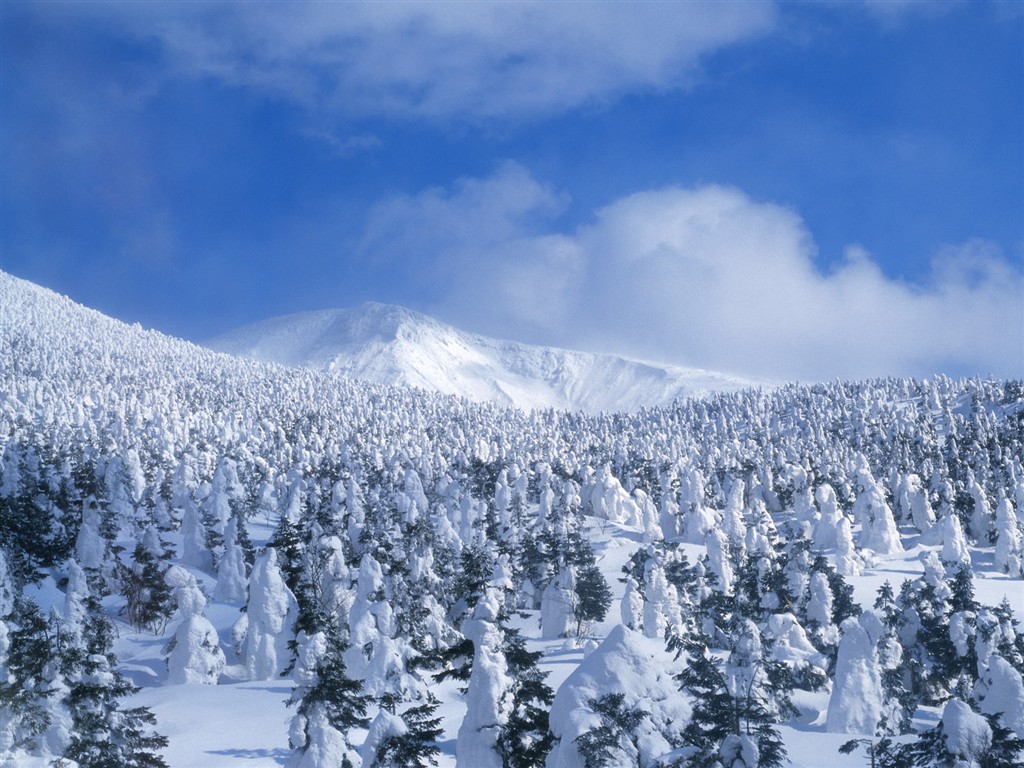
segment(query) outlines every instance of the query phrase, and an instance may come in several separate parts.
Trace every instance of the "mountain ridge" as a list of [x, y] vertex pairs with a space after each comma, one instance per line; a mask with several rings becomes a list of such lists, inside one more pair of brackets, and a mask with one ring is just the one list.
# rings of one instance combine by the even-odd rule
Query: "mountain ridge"
[[407, 385], [478, 400], [492, 400], [526, 409], [550, 407], [563, 410], [580, 410], [592, 413], [666, 405], [675, 400], [768, 384], [712, 371], [646, 362], [608, 353], [598, 353], [527, 344], [464, 331], [425, 314], [404, 307], [376, 302], [365, 302], [353, 308], [310, 311], [271, 318], [227, 332], [204, 342], [211, 349], [267, 362], [325, 370], [361, 380]]

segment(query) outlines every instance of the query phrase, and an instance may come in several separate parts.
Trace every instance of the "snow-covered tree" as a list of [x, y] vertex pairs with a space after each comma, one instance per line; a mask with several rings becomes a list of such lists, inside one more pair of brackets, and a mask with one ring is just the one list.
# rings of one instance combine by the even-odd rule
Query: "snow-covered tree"
[[219, 600], [233, 602], [244, 600], [247, 594], [248, 578], [248, 565], [240, 537], [240, 531], [244, 528], [244, 523], [236, 516], [229, 519], [224, 532], [224, 551], [220, 559], [217, 572], [217, 582], [214, 592], [214, 597]]
[[288, 588], [278, 567], [276, 550], [268, 547], [257, 559], [250, 577], [247, 610], [236, 625], [235, 634], [241, 646], [240, 652], [250, 679], [257, 680], [275, 678], [285, 669], [289, 658], [288, 645], [298, 610], [296, 600]]
[[142, 539], [135, 547], [130, 564], [119, 569], [118, 574], [121, 584], [121, 591], [126, 600], [125, 609], [130, 623], [137, 631], [144, 629], [157, 634], [162, 633], [173, 610], [171, 591], [165, 578], [171, 553], [154, 526], [148, 526]]
[[68, 648], [62, 662], [68, 682], [67, 704], [72, 718], [71, 739], [62, 757], [72, 760], [82, 768], [109, 768], [113, 766], [128, 768], [168, 768], [159, 751], [168, 744], [167, 738], [151, 730], [157, 721], [152, 712], [144, 707], [123, 708], [121, 700], [139, 691], [118, 669], [118, 662], [112, 651], [113, 627], [95, 602], [86, 619], [82, 645]]
[[[35, 604], [18, 596], [12, 601], [8, 601], [6, 614], [0, 617], [0, 711], [4, 715], [0, 720], [0, 754], [13, 754], [16, 749], [30, 754], [39, 751], [39, 737], [46, 731], [52, 719], [51, 694], [47, 671], [52, 651], [49, 641], [46, 622]], [[5, 575], [0, 567], [0, 580]]]
[[866, 458], [861, 455], [857, 457], [856, 471], [858, 488], [853, 510], [854, 520], [861, 525], [860, 546], [881, 554], [890, 554], [904, 551], [892, 510], [886, 500], [884, 491], [872, 475]]
[[509, 716], [509, 704], [506, 692], [511, 688], [512, 682], [509, 674], [508, 663], [502, 650], [502, 634], [499, 628], [500, 601], [494, 590], [487, 590], [475, 607], [472, 617], [463, 623], [463, 633], [474, 645], [474, 657], [466, 695], [467, 712], [459, 729], [457, 744], [457, 764], [466, 768], [502, 768], [502, 760], [498, 748], [498, 742]]
[[398, 715], [383, 707], [370, 725], [367, 737], [361, 752], [363, 764], [366, 768], [425, 768], [438, 765], [436, 758], [441, 752], [436, 740], [442, 735], [441, 718], [436, 714], [440, 702], [429, 692], [425, 701], [408, 707]]
[[599, 717], [599, 724], [575, 738], [575, 742], [585, 768], [604, 768], [632, 766], [642, 766], [638, 741], [638, 728], [648, 714], [637, 707], [629, 707], [624, 704], [624, 693], [609, 693], [588, 702], [592, 710]]
[[882, 670], [879, 662], [877, 645], [885, 630], [884, 624], [873, 612], [865, 612], [858, 618], [849, 618], [842, 623], [834, 687], [829, 701], [826, 728], [829, 732], [874, 735], [882, 715]]
[[768, 703], [764, 690], [758, 683], [765, 680], [763, 670], [759, 669], [759, 648], [755, 629], [741, 636], [727, 666], [707, 649], [707, 638], [691, 638], [684, 643], [688, 664], [677, 678], [683, 691], [693, 699], [693, 715], [683, 733], [681, 765], [691, 768], [715, 768], [720, 765], [727, 765], [731, 768], [775, 768], [784, 765], [786, 752], [778, 732], [773, 726], [774, 718], [764, 706]]
[[996, 567], [1013, 577], [1024, 576], [1024, 540], [1017, 517], [1013, 510], [1012, 503], [1006, 495], [1001, 495], [995, 514], [995, 529], [996, 543], [994, 557]]
[[298, 660], [295, 669], [296, 684], [288, 703], [297, 709], [290, 728], [289, 741], [295, 751], [288, 764], [290, 768], [360, 768], [361, 758], [349, 739], [352, 729], [365, 727], [370, 723], [366, 715], [372, 697], [362, 692], [362, 682], [349, 676], [343, 659], [347, 646], [341, 633], [336, 627], [330, 627], [326, 633], [318, 633], [310, 637], [300, 635]]
[[497, 748], [505, 768], [542, 768], [553, 744], [553, 737], [549, 729], [548, 712], [555, 694], [545, 682], [547, 675], [537, 667], [542, 653], [529, 651], [524, 640], [517, 631], [502, 626], [504, 634], [502, 649], [511, 686], [506, 693], [508, 700], [508, 715], [497, 738]]
[[220, 647], [219, 636], [215, 628], [203, 614], [207, 601], [193, 575], [178, 567], [173, 567], [168, 574], [168, 583], [174, 587], [177, 612], [182, 618], [166, 648], [168, 671], [168, 682], [172, 684], [216, 684], [226, 664], [225, 654]]

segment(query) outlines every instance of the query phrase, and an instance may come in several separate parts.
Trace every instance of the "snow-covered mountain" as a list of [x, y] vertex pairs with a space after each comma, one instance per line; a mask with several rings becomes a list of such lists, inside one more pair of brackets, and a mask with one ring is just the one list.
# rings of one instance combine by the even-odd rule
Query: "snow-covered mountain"
[[1024, 754], [1024, 614], [1024, 381], [883, 379], [749, 390], [632, 413], [597, 415], [519, 409], [227, 355], [120, 322], [0, 271], [0, 767], [157, 768], [385, 766], [568, 768], [595, 765], [856, 768], [872, 757], [893, 765], [1020, 765]]
[[433, 318], [398, 306], [369, 302], [355, 308], [308, 312], [274, 318], [243, 327], [206, 342], [213, 349], [266, 362], [325, 370], [366, 381], [413, 386], [478, 401], [491, 400], [524, 408], [552, 408], [597, 413], [603, 411], [634, 411], [641, 408], [668, 404], [677, 399], [746, 388], [762, 383], [711, 371], [642, 362], [614, 355], [529, 345], [465, 332]]

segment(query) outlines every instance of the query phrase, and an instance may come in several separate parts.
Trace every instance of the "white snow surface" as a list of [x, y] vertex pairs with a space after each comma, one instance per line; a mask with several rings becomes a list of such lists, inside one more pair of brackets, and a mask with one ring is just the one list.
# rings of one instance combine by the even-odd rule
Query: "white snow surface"
[[525, 409], [553, 408], [598, 413], [604, 411], [632, 411], [670, 403], [678, 399], [769, 384], [726, 374], [693, 368], [643, 362], [611, 354], [567, 350], [495, 339], [463, 331], [433, 318], [398, 306], [369, 302], [354, 308], [305, 312], [270, 319], [232, 331], [205, 342], [212, 349], [265, 362], [331, 371], [348, 377], [377, 383], [406, 385], [480, 401], [491, 400]]

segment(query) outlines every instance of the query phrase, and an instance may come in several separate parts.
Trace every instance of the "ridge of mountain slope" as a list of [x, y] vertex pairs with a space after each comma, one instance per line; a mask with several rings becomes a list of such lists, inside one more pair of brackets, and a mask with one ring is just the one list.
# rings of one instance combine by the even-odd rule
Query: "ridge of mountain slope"
[[209, 348], [266, 362], [332, 371], [348, 377], [380, 383], [402, 384], [477, 400], [493, 400], [527, 409], [548, 407], [591, 412], [637, 409], [671, 403], [676, 399], [756, 386], [762, 383], [711, 371], [637, 361], [611, 354], [583, 352], [495, 339], [457, 329], [431, 317], [398, 306], [368, 302], [355, 308], [314, 311], [272, 318], [231, 331], [206, 342]]

